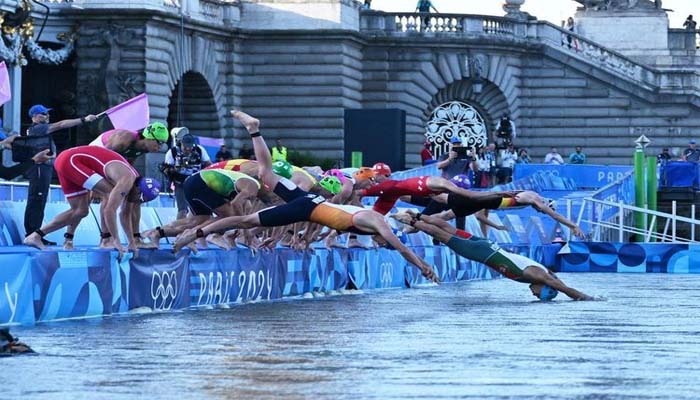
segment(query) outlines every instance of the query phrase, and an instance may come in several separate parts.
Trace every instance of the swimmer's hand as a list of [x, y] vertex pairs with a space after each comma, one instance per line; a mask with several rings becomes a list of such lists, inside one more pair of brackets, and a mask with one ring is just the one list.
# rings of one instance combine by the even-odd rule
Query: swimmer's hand
[[495, 227], [495, 229], [503, 231], [507, 231], [509, 230], [507, 226], [503, 225], [498, 225], [500, 226]]
[[427, 267], [428, 268], [422, 267], [424, 268], [421, 268], [422, 275], [427, 279], [432, 281], [435, 283], [441, 283], [440, 280], [435, 272], [433, 268]]
[[580, 239], [584, 240], [586, 239], [586, 235], [585, 234], [580, 227], [576, 226], [572, 231], [573, 234]]

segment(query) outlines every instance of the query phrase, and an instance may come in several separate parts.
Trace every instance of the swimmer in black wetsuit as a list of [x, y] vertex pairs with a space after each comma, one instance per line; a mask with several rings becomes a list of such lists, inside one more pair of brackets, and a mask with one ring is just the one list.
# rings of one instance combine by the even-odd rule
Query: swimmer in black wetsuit
[[465, 231], [459, 230], [440, 218], [412, 212], [404, 212], [393, 215], [392, 217], [421, 231], [444, 243], [459, 255], [465, 258], [485, 264], [510, 279], [524, 283], [529, 283], [532, 294], [544, 301], [553, 299], [560, 290], [574, 300], [593, 300], [592, 297], [566, 285], [552, 272], [542, 265], [526, 257], [508, 252], [500, 248], [496, 243], [486, 239], [473, 236]]
[[477, 217], [482, 227], [482, 234], [487, 235], [487, 225], [504, 231], [504, 226], [496, 225], [488, 220], [488, 210], [497, 210], [519, 208], [531, 206], [536, 210], [551, 217], [551, 218], [568, 227], [575, 236], [584, 239], [585, 235], [577, 224], [555, 211], [554, 203], [545, 199], [534, 191], [519, 191], [512, 197], [503, 196], [495, 199], [493, 198], [470, 200], [449, 194], [434, 195], [431, 199], [412, 197], [405, 200], [413, 204], [425, 206], [424, 215], [437, 215], [446, 221], [456, 217], [467, 216], [478, 212]]

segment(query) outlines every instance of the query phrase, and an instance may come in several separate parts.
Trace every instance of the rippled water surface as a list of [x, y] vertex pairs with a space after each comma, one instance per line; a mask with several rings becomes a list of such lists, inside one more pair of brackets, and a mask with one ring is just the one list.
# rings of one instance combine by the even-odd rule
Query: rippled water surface
[[534, 302], [525, 285], [504, 280], [463, 283], [407, 290], [393, 290], [263, 304], [250, 304], [226, 309], [190, 311], [61, 322], [13, 330], [41, 355], [0, 359], [6, 381], [0, 398], [111, 399], [287, 398], [334, 399], [450, 398], [625, 399], [696, 399], [700, 397], [700, 276], [653, 274], [561, 274], [565, 281], [590, 294], [609, 297], [608, 301], [572, 302], [561, 296], [552, 304]]

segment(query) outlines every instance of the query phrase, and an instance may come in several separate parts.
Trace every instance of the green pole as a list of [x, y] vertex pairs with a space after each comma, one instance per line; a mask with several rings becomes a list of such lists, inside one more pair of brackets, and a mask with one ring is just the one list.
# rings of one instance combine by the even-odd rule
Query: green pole
[[351, 154], [351, 167], [355, 168], [359, 168], [362, 167], [363, 159], [363, 152], [353, 151]]
[[[649, 210], [657, 211], [657, 192], [658, 188], [657, 175], [657, 161], [656, 157], [648, 156], [647, 159], [647, 206]], [[650, 215], [649, 220], [649, 224], [650, 230], [655, 231], [657, 226], [651, 226], [652, 217]], [[651, 241], [655, 241], [655, 238], [651, 237]]]
[[[646, 184], [645, 183], [645, 173], [644, 169], [645, 165], [645, 158], [643, 148], [639, 146], [635, 149], [634, 158], [635, 182], [635, 207], [644, 208], [646, 202], [645, 193]], [[644, 229], [646, 224], [645, 215], [636, 211], [635, 216], [635, 227], [640, 230]], [[635, 240], [633, 241], [642, 242], [643, 240], [643, 235], [636, 235]]]

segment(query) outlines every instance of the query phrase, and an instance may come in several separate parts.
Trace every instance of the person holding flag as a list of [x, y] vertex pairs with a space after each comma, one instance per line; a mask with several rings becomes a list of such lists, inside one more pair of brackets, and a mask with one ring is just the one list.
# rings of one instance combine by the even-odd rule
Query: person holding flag
[[[28, 195], [24, 218], [24, 225], [27, 236], [40, 227], [44, 217], [44, 211], [53, 174], [53, 166], [49, 160], [45, 163], [37, 164], [28, 170], [25, 175], [29, 182]], [[55, 145], [49, 136], [61, 130], [79, 126], [85, 123], [94, 121], [98, 118], [92, 114], [79, 118], [62, 120], [54, 123], [50, 122], [50, 114], [51, 109], [41, 104], [31, 106], [28, 113], [32, 123], [25, 134], [30, 137], [49, 137], [49, 147], [52, 153], [56, 152]], [[56, 244], [43, 239], [44, 245], [54, 245]], [[43, 148], [36, 148], [37, 152], [43, 150]]]

